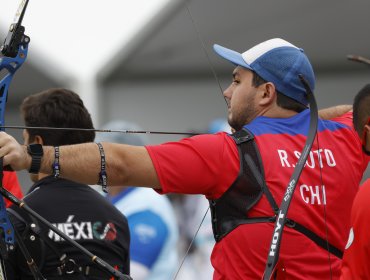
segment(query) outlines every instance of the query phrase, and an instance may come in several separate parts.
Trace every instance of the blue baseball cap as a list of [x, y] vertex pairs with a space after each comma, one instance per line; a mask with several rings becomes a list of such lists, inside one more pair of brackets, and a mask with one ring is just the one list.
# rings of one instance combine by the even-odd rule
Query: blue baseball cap
[[308, 98], [304, 87], [298, 76], [301, 73], [306, 80], [313, 92], [315, 85], [315, 77], [312, 66], [303, 50], [284, 40], [279, 38], [275, 38], [263, 42], [242, 53], [226, 48], [216, 44], [213, 47], [215, 52], [222, 57], [236, 65], [241, 66], [255, 72], [266, 81], [274, 83], [277, 90], [281, 93], [293, 99], [306, 106], [308, 105]]

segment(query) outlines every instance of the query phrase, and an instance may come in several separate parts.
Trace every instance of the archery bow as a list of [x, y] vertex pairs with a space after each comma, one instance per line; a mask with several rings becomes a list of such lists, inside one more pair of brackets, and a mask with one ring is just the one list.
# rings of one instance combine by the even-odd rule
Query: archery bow
[[310, 107], [310, 122], [308, 135], [303, 150], [292, 175], [289, 182], [282, 201], [278, 215], [276, 218], [275, 225], [269, 251], [263, 279], [266, 280], [272, 279], [272, 277], [276, 277], [276, 270], [279, 258], [279, 254], [281, 241], [284, 227], [287, 221], [287, 215], [296, 185], [302, 172], [317, 133], [318, 117], [318, 111], [315, 98], [307, 82], [302, 75], [298, 75], [305, 88], [308, 96]]
[[[22, 0], [15, 15], [14, 22], [10, 25], [8, 34], [0, 50], [3, 56], [0, 59], [0, 71], [6, 70], [8, 72], [0, 82], [0, 130], [4, 131], [5, 110], [8, 94], [9, 87], [13, 77], [17, 70], [22, 66], [26, 59], [28, 51], [28, 45], [30, 41], [30, 38], [24, 34], [25, 28], [21, 25], [28, 4], [28, 0]], [[13, 227], [7, 214], [3, 196], [0, 200], [1, 219], [3, 223], [0, 227], [4, 236], [0, 237], [2, 239], [1, 244], [6, 244], [1, 253], [2, 258], [6, 258], [8, 250], [13, 250], [15, 241], [14, 236], [15, 235], [21, 251], [27, 261], [27, 264], [34, 278], [38, 280], [43, 280], [45, 279], [40, 272], [36, 264], [32, 258], [23, 242], [19, 237], [18, 232]], [[0, 158], [0, 191], [5, 190], [2, 183], [3, 175], [3, 169], [2, 158]], [[6, 279], [4, 275], [1, 279]]]
[[[29, 37], [24, 34], [25, 29], [21, 24], [29, 0], [22, 0], [17, 11], [13, 22], [10, 26], [8, 34], [0, 50], [3, 56], [0, 59], [0, 71], [6, 70], [7, 72], [0, 82], [0, 125], [4, 126], [4, 116], [8, 93], [9, 86], [15, 73], [21, 66], [24, 62], [27, 56], [28, 49]], [[14, 247], [14, 230], [7, 214], [4, 200], [1, 196], [0, 201], [0, 221], [1, 219], [0, 228], [1, 233], [0, 240], [0, 253], [2, 260], [2, 266], [3, 264], [3, 259], [7, 257], [8, 250], [12, 250]], [[3, 271], [0, 271], [2, 276], [5, 280]], [[2, 167], [1, 169], [1, 180], [2, 178]], [[4, 130], [2, 127], [0, 130]], [[2, 183], [0, 186], [2, 189]]]

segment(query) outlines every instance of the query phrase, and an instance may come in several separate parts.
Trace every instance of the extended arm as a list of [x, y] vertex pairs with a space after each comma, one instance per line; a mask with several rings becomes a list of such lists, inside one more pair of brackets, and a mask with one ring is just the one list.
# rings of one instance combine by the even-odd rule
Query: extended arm
[[[121, 144], [103, 143], [106, 160], [106, 169], [108, 177], [108, 185], [135, 186], [145, 186], [149, 187], [160, 188], [159, 180], [150, 157], [145, 147], [131, 146]], [[100, 171], [100, 155], [98, 147], [95, 142], [75, 145], [65, 146], [60, 146], [60, 168], [62, 177], [75, 181], [87, 184], [96, 184], [99, 179], [98, 175]], [[28, 170], [31, 165], [31, 157], [27, 152], [27, 147], [18, 143], [13, 137], [1, 131], [0, 136], [0, 157], [4, 157], [4, 165], [9, 165], [15, 170]], [[53, 174], [52, 166], [54, 159], [54, 148], [49, 146], [43, 146], [44, 154], [42, 158], [40, 173]]]
[[323, 119], [327, 120], [335, 118], [340, 116], [352, 110], [352, 105], [338, 105], [336, 106], [335, 106], [319, 110], [318, 113], [320, 118]]

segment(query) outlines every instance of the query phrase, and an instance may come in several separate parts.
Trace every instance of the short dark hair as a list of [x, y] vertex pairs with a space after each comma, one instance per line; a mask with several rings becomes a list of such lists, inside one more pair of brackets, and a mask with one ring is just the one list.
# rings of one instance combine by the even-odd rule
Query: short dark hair
[[361, 138], [362, 137], [363, 129], [367, 122], [369, 117], [370, 117], [370, 84], [366, 84], [357, 94], [354, 99], [353, 108], [353, 120], [354, 128]]
[[[307, 107], [291, 98], [276, 90], [277, 94], [277, 105], [282, 108], [290, 110], [292, 110], [299, 113], [306, 109], [307, 109]], [[253, 87], [257, 87], [265, 83], [267, 83], [268, 82], [261, 77], [256, 73], [257, 72], [252, 71], [253, 75], [252, 82]]]
[[[90, 114], [77, 94], [70, 90], [62, 88], [52, 88], [29, 96], [24, 99], [20, 107], [21, 113], [26, 126], [33, 127], [42, 127], [75, 128], [94, 129]], [[27, 129], [30, 137], [30, 141], [34, 141], [36, 135], [41, 136], [45, 145], [50, 145], [54, 146], [61, 145], [68, 145], [95, 141], [95, 131], [78, 131], [56, 130]]]

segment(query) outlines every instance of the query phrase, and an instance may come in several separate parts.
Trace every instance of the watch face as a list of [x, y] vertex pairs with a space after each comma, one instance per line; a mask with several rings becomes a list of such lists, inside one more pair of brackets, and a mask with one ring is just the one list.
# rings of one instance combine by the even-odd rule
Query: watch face
[[28, 152], [32, 155], [43, 155], [43, 149], [41, 144], [30, 144], [28, 147]]

